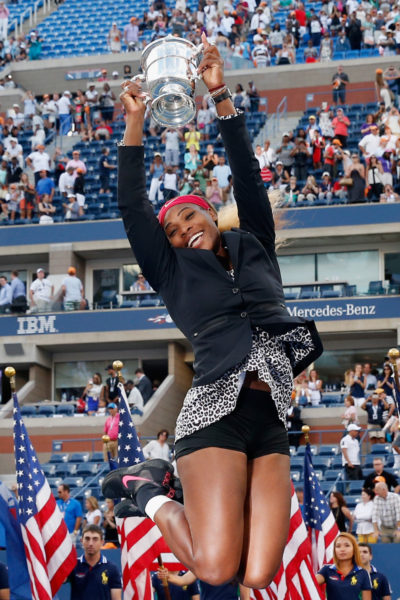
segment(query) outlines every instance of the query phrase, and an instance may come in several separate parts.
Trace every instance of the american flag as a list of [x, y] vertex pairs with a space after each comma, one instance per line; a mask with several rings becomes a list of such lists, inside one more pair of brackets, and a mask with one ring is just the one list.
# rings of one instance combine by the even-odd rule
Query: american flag
[[311, 560], [311, 548], [306, 529], [295, 492], [292, 485], [291, 500], [291, 509], [289, 533], [280, 568], [271, 585], [263, 590], [251, 590], [250, 597], [255, 600], [321, 600], [323, 596], [315, 577]]
[[312, 548], [312, 562], [314, 571], [318, 571], [323, 565], [332, 562], [333, 558], [333, 549], [334, 541], [339, 532], [338, 528], [325, 496], [320, 487], [318, 479], [313, 468], [310, 444], [307, 444], [304, 462], [304, 518]]
[[51, 600], [75, 566], [77, 561], [76, 552], [61, 513], [47, 481], [44, 475], [22, 419], [16, 393], [13, 393], [14, 411], [14, 444], [17, 481], [19, 493], [18, 516], [21, 528], [31, 586], [33, 600]]
[[[165, 542], [159, 529], [149, 518], [141, 517], [130, 517], [123, 519], [116, 519], [121, 548], [121, 560], [124, 594], [124, 600], [150, 600], [152, 596], [152, 589], [149, 569], [152, 568], [152, 563], [160, 553], [171, 553]], [[119, 382], [119, 413], [118, 456], [119, 466], [130, 466], [145, 461], [144, 457], [131, 416], [123, 384]], [[183, 568], [182, 564], [169, 559], [167, 567], [176, 570]]]

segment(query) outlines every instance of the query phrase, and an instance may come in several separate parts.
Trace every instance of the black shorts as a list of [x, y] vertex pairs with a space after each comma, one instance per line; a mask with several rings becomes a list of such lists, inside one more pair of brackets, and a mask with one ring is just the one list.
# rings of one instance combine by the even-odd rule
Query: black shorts
[[279, 418], [275, 404], [269, 392], [261, 391], [248, 388], [242, 388], [234, 411], [216, 422], [208, 426], [178, 440], [175, 444], [175, 454], [177, 459], [202, 448], [215, 447], [239, 451], [245, 453], [249, 459], [254, 459], [268, 454], [277, 453], [290, 456], [288, 436], [285, 426]]

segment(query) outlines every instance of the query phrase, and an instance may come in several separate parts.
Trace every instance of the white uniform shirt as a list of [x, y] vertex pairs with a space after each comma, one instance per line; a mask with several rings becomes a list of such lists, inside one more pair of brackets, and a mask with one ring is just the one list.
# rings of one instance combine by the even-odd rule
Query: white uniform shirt
[[[348, 434], [341, 439], [340, 445], [341, 451], [344, 447], [347, 451], [348, 458], [350, 463], [354, 465], [360, 465], [360, 448], [359, 441], [355, 438], [353, 438]], [[342, 452], [342, 464], [344, 467], [347, 463]]]

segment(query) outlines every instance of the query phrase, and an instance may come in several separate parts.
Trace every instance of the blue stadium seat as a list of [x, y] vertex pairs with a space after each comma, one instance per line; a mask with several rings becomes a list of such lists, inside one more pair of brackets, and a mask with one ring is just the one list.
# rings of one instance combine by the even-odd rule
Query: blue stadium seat
[[[301, 446], [299, 446], [297, 450], [296, 456], [304, 456], [306, 448], [305, 444]], [[310, 446], [311, 450], [311, 454], [314, 456], [318, 454], [318, 446], [316, 445], [312, 445]]]
[[109, 308], [116, 308], [118, 305], [117, 291], [113, 289], [111, 290], [103, 290], [102, 295], [100, 301], [96, 303], [98, 308], [108, 309]]
[[372, 454], [379, 454], [377, 455], [383, 456], [390, 453], [391, 451], [391, 444], [377, 443], [372, 446], [370, 452]]
[[47, 477], [47, 475], [54, 476], [56, 475], [56, 465], [54, 464], [43, 464], [42, 467], [43, 472]]
[[55, 465], [55, 475], [63, 478], [69, 476], [75, 475], [76, 471], [76, 464], [66, 463], [59, 463]]
[[64, 453], [65, 454], [52, 454], [49, 461], [48, 462], [53, 464], [58, 463], [64, 463], [68, 461], [69, 455]]
[[342, 467], [342, 456], [338, 454], [337, 456], [336, 456], [332, 459], [331, 468], [337, 469], [341, 467]]
[[341, 297], [341, 292], [338, 290], [323, 290], [322, 293], [322, 298], [337, 298]]
[[324, 474], [325, 478], [325, 480], [336, 480], [339, 476], [341, 480], [343, 475], [343, 470], [341, 469], [327, 469]]
[[304, 463], [304, 459], [300, 456], [290, 457], [290, 467], [296, 469], [303, 469]]
[[320, 297], [320, 295], [318, 291], [314, 291], [302, 290], [300, 294], [300, 299], [315, 299]]
[[103, 453], [99, 451], [94, 451], [96, 452], [93, 452], [90, 458], [90, 462], [93, 463], [103, 463], [104, 461]]
[[334, 483], [334, 481], [321, 481], [319, 484], [322, 492], [326, 494], [327, 494], [332, 491], [337, 491], [337, 489]]
[[94, 463], [81, 463], [83, 464], [78, 464], [76, 471], [77, 476], [78, 475], [85, 476], [95, 475], [98, 471], [98, 465]]
[[74, 405], [70, 404], [61, 404], [56, 407], [56, 414], [58, 415], [73, 416], [75, 412], [75, 409]]
[[21, 416], [24, 417], [29, 417], [35, 415], [37, 415], [37, 410], [36, 406], [32, 405], [25, 405], [21, 407]]
[[162, 301], [158, 298], [148, 298], [140, 301], [140, 307], [156, 307], [160, 306], [161, 302]]
[[298, 299], [298, 292], [286, 292], [285, 290], [284, 295], [285, 299], [288, 300], [294, 300]]
[[384, 289], [382, 281], [371, 281], [369, 282], [368, 293], [370, 295], [381, 295], [385, 294], [385, 289]]
[[290, 472], [290, 476], [292, 480], [294, 483], [298, 482], [302, 480], [302, 472], [298, 470], [291, 470]]
[[55, 412], [55, 407], [51, 405], [43, 405], [38, 407], [38, 414], [41, 416], [47, 417], [51, 417], [54, 416]]
[[330, 467], [333, 460], [329, 457], [323, 456], [314, 456], [312, 460], [314, 468], [316, 469], [320, 469], [324, 471]]
[[70, 457], [69, 462], [74, 463], [84, 463], [89, 461], [90, 452], [74, 452]]
[[348, 485], [348, 493], [351, 494], [361, 494], [361, 493], [363, 486], [363, 482], [362, 480], [359, 480], [355, 481], [350, 481]]
[[319, 446], [319, 456], [328, 456], [332, 457], [338, 454], [338, 447], [334, 445], [325, 444]]
[[65, 478], [62, 483], [64, 483], [68, 485], [72, 488], [81, 487], [84, 483], [84, 478], [82, 477], [75, 476], [71, 476]]

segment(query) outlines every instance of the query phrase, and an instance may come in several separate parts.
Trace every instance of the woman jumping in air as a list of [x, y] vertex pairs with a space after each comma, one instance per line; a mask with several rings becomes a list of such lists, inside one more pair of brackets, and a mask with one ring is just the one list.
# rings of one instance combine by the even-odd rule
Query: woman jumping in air
[[203, 34], [204, 54], [198, 69], [215, 103], [221, 134], [233, 176], [233, 187], [239, 215], [239, 227], [220, 234], [217, 212], [201, 197], [191, 195], [174, 198], [163, 205], [157, 218], [146, 194], [146, 177], [142, 137], [145, 107], [139, 83], [125, 82], [121, 97], [126, 113], [126, 128], [123, 142], [119, 149], [119, 204], [128, 237], [140, 267], [153, 288], [162, 295], [171, 317], [192, 344], [194, 353], [194, 379], [177, 420], [175, 452], [184, 495], [184, 506], [174, 499], [172, 467], [167, 461], [153, 460], [108, 474], [102, 487], [105, 497], [128, 497], [139, 510], [155, 521], [172, 551], [199, 579], [216, 586], [235, 578], [248, 587], [263, 588], [270, 584], [280, 565], [288, 533], [290, 513], [289, 443], [285, 424], [294, 378], [321, 354], [322, 347], [313, 322], [290, 316], [286, 308], [275, 248], [275, 233], [272, 212], [242, 114], [234, 108], [224, 81], [223, 62], [216, 47], [209, 44]]

